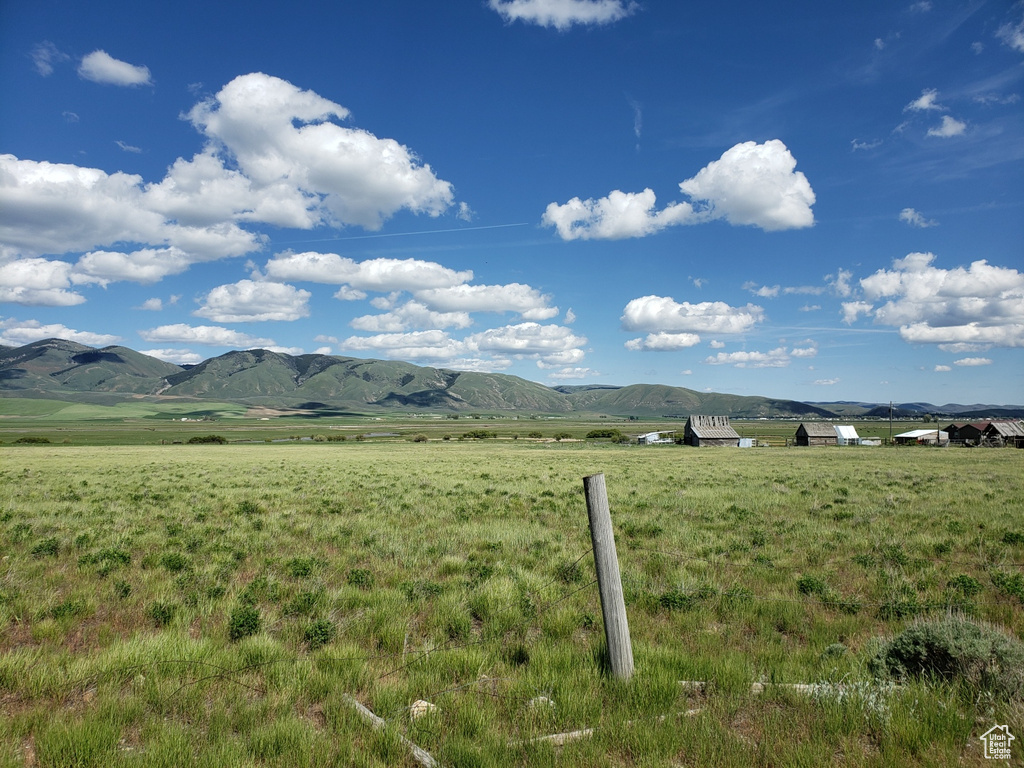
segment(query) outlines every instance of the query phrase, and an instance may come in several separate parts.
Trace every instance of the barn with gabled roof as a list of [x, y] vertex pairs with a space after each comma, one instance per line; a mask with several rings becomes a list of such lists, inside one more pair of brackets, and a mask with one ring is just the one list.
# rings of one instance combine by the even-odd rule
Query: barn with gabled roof
[[834, 446], [839, 443], [835, 429], [831, 424], [822, 422], [806, 422], [800, 424], [796, 432], [796, 446]]
[[727, 416], [691, 415], [686, 422], [684, 434], [684, 443], [696, 447], [739, 447], [741, 438], [731, 425]]
[[989, 444], [1003, 446], [1024, 447], [1024, 422], [1006, 420], [1008, 421], [990, 421], [983, 431], [982, 438], [983, 444]]

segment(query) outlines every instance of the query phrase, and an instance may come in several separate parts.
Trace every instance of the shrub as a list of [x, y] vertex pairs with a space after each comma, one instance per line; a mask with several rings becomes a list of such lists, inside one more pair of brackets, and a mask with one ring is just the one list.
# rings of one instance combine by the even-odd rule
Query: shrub
[[59, 620], [65, 618], [71, 618], [80, 616], [86, 613], [87, 609], [87, 605], [83, 599], [68, 598], [54, 606], [49, 611], [49, 615], [54, 619]]
[[621, 438], [624, 437], [620, 430], [612, 428], [602, 428], [592, 430], [586, 434], [586, 439], [601, 439], [606, 438], [610, 439], [614, 442], [621, 442]]
[[31, 553], [34, 557], [57, 556], [59, 549], [59, 541], [54, 537], [50, 537], [42, 540], [33, 547]]
[[553, 436], [556, 441], [560, 441], [564, 439], [572, 439], [572, 435], [567, 432], [558, 432]]
[[168, 571], [172, 573], [178, 573], [188, 568], [190, 564], [188, 559], [180, 553], [172, 552], [161, 555], [160, 564]]
[[285, 568], [289, 575], [295, 578], [306, 578], [312, 574], [317, 564], [313, 558], [305, 558], [297, 557], [289, 560], [286, 564]]
[[988, 691], [1004, 699], [1024, 700], [1024, 644], [992, 626], [977, 624], [957, 615], [936, 620], [919, 622], [882, 645], [869, 662], [869, 668], [877, 677], [919, 677], [964, 682], [979, 692]]
[[17, 438], [14, 442], [16, 444], [48, 444], [52, 441], [45, 437], [29, 436]]
[[798, 589], [801, 594], [810, 595], [815, 595], [824, 598], [828, 595], [829, 589], [827, 585], [821, 580], [815, 577], [808, 575], [804, 575], [799, 578], [797, 582]]
[[658, 599], [659, 606], [668, 610], [687, 610], [694, 607], [700, 603], [713, 598], [717, 595], [717, 591], [713, 586], [703, 585], [691, 590], [684, 591], [676, 588], [663, 592]]
[[308, 615], [312, 614], [319, 604], [323, 595], [322, 591], [304, 591], [300, 592], [285, 605], [283, 611], [287, 615]]
[[347, 584], [363, 589], [368, 589], [372, 588], [374, 581], [373, 575], [368, 569], [351, 569], [347, 576]]
[[436, 582], [425, 580], [419, 580], [415, 581], [406, 581], [401, 583], [400, 588], [409, 602], [421, 598], [431, 598], [441, 594], [443, 590], [442, 585]]
[[172, 621], [176, 611], [176, 604], [154, 601], [148, 605], [145, 611], [146, 616], [158, 629], [166, 626]]
[[230, 616], [228, 625], [229, 637], [233, 642], [255, 634], [260, 630], [261, 620], [259, 611], [255, 606], [247, 605], [241, 605], [234, 609]]
[[994, 585], [1002, 592], [1010, 596], [1015, 597], [1024, 604], [1024, 574], [1018, 572], [1010, 573], [999, 571], [991, 572], [991, 579]]
[[543, 434], [539, 431], [530, 431], [527, 436], [533, 439], [538, 439], [543, 438]]
[[960, 593], [965, 597], [969, 598], [980, 594], [983, 590], [982, 584], [975, 578], [965, 574], [961, 574], [950, 579], [947, 584], [947, 588], [951, 591], [955, 591]]
[[428, 438], [426, 434], [418, 433], [412, 439], [413, 442], [419, 443], [423, 443], [428, 442]]
[[219, 435], [208, 435], [204, 436], [194, 436], [187, 440], [188, 444], [227, 444], [228, 440], [224, 437]]
[[337, 630], [334, 624], [328, 620], [324, 619], [320, 619], [312, 622], [305, 627], [304, 634], [304, 638], [308, 648], [312, 651], [316, 650], [330, 643], [336, 635]]

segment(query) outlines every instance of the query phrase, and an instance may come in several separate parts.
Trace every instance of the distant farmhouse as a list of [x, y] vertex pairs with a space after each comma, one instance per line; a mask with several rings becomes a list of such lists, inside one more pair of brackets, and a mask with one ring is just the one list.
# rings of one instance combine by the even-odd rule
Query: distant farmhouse
[[831, 424], [820, 422], [801, 423], [796, 432], [796, 446], [834, 446], [838, 444], [838, 437], [835, 428]]
[[1000, 447], [1005, 446], [1024, 448], [1024, 422], [1008, 420], [999, 420], [995, 421], [985, 421], [968, 424], [951, 423], [944, 430], [948, 435], [951, 443], [967, 446], [987, 445]]
[[952, 423], [943, 430], [948, 434], [951, 442], [966, 445], [979, 445], [981, 441], [984, 428], [987, 426], [987, 422], [972, 424], [962, 424]]
[[691, 415], [686, 422], [684, 434], [684, 444], [699, 447], [740, 447], [740, 437], [730, 424], [728, 416], [717, 416]]
[[796, 431], [796, 446], [826, 446], [861, 445], [861, 439], [853, 426], [833, 425], [821, 422], [808, 422], [800, 425]]

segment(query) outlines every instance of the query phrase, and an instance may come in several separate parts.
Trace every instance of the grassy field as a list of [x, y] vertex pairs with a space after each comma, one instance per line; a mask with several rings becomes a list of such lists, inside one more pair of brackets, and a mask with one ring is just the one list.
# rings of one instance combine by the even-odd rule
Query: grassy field
[[[492, 424], [466, 419], [431, 427], [427, 443], [402, 439], [238, 445], [14, 445], [8, 429], [0, 457], [0, 766], [414, 765], [404, 737], [431, 753], [440, 765], [985, 765], [980, 735], [997, 723], [1024, 732], [1022, 701], [961, 677], [881, 680], [870, 662], [884, 641], [917, 622], [957, 613], [1020, 637], [1024, 624], [1024, 451], [920, 448], [711, 450], [530, 440], [489, 440], [457, 440], [463, 431]], [[603, 633], [581, 478], [598, 471], [606, 475], [637, 668], [628, 684], [603, 671]], [[384, 731], [372, 730], [349, 705], [352, 696], [387, 721]], [[752, 693], [751, 683], [822, 683], [811, 696], [777, 685]], [[588, 728], [589, 735], [559, 747], [538, 737]], [[420, 699], [437, 708], [415, 719], [410, 707]], [[222, 434], [228, 422], [185, 426]], [[709, 681], [704, 691], [679, 685], [684, 680]]]

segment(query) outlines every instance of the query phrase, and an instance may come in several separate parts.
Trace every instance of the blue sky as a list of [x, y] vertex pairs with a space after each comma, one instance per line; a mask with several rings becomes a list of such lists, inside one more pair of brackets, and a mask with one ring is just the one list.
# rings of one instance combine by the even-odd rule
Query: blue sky
[[122, 344], [181, 364], [235, 349], [264, 347], [294, 354], [316, 352], [508, 373], [551, 385], [660, 383], [712, 391], [824, 400], [1024, 403], [1024, 5], [1004, 0], [834, 3], [682, 2], [663, 0], [399, 0], [273, 3], [3, 0], [0, 11], [0, 343], [15, 346], [55, 335], [95, 346]]

